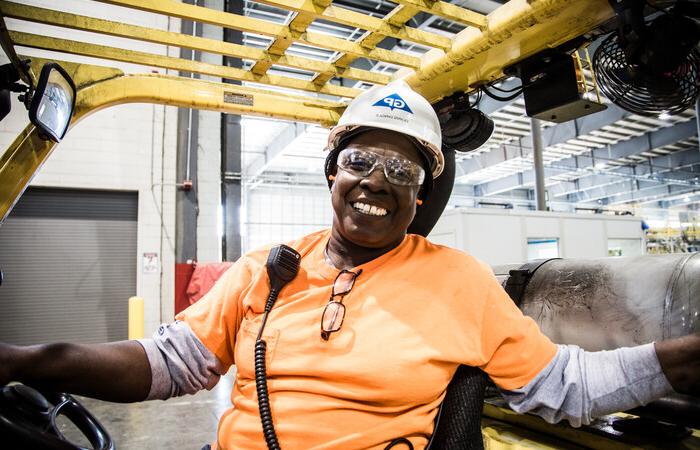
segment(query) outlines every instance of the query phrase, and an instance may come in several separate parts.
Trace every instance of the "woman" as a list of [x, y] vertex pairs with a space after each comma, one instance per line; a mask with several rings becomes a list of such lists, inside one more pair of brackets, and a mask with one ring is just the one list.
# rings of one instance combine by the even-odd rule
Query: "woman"
[[[434, 417], [451, 377], [460, 364], [481, 367], [500, 388], [515, 410], [536, 412], [550, 421], [565, 419], [576, 425], [590, 421], [593, 416], [636, 406], [664, 395], [674, 388], [698, 394], [700, 337], [695, 336], [609, 352], [587, 353], [574, 346], [555, 346], [512, 304], [487, 267], [462, 252], [433, 244], [418, 235], [406, 234], [418, 208], [427, 207], [433, 177], [440, 176], [443, 165], [438, 120], [429, 103], [401, 81], [367, 92], [353, 101], [330, 136], [326, 173], [329, 178], [334, 215], [332, 227], [289, 243], [301, 256], [299, 274], [282, 289], [266, 320], [261, 337], [267, 344], [265, 361], [271, 411], [277, 436], [283, 448], [386, 448], [393, 445], [423, 449], [431, 436]], [[212, 388], [233, 363], [237, 369], [232, 408], [221, 418], [217, 440], [218, 448], [265, 448], [257, 401], [254, 360], [255, 342], [263, 324], [263, 313], [270, 288], [265, 265], [267, 248], [242, 256], [204, 298], [183, 312], [174, 324], [160, 327], [153, 339], [88, 346], [61, 344], [25, 348], [0, 346], [0, 383], [15, 380], [45, 384], [57, 389], [109, 400], [130, 401], [170, 397]]]

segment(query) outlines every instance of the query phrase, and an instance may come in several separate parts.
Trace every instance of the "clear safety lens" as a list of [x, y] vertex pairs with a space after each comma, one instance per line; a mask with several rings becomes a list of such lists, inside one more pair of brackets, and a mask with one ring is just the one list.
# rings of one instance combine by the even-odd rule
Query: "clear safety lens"
[[369, 176], [378, 166], [382, 166], [386, 179], [392, 184], [404, 186], [418, 186], [423, 183], [425, 175], [424, 169], [418, 164], [410, 160], [393, 156], [386, 157], [366, 150], [354, 149], [346, 149], [341, 151], [338, 157], [338, 166], [342, 169], [353, 174], [364, 177]]

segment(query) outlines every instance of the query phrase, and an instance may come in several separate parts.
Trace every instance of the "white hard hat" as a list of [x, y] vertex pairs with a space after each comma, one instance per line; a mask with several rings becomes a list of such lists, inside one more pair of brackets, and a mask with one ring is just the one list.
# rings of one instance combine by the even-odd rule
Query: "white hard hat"
[[441, 130], [438, 117], [431, 105], [426, 99], [416, 92], [404, 80], [398, 80], [386, 85], [373, 88], [359, 95], [349, 104], [335, 127], [331, 129], [328, 140], [328, 149], [334, 149], [346, 133], [360, 127], [370, 127], [390, 130], [410, 136], [417, 139], [431, 162], [431, 171], [434, 179], [442, 173], [444, 166], [444, 158], [441, 149]]

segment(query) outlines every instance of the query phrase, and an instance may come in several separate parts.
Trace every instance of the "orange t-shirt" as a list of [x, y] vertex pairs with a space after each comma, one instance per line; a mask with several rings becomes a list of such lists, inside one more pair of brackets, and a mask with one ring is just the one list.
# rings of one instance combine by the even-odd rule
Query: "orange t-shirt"
[[[320, 336], [321, 315], [330, 297], [332, 284], [339, 271], [325, 263], [324, 249], [331, 233], [327, 229], [288, 244], [302, 255], [298, 276], [283, 288], [268, 318], [263, 336], [267, 343], [267, 377], [273, 419], [279, 441], [284, 449], [381, 449], [398, 436], [408, 438], [416, 448], [424, 448], [433, 429], [433, 421], [448, 384], [459, 364], [481, 367], [503, 389], [524, 387], [553, 357], [557, 349], [530, 318], [525, 317], [505, 293], [488, 267], [462, 252], [433, 244], [418, 235], [408, 235], [397, 248], [357, 268], [364, 270], [345, 299], [346, 312], [342, 328], [325, 341]], [[178, 315], [227, 367], [236, 363], [237, 371], [232, 400], [234, 407], [221, 416], [217, 445], [222, 449], [266, 449], [258, 410], [254, 371], [254, 346], [269, 288], [266, 269], [267, 249], [243, 255], [205, 297]]]

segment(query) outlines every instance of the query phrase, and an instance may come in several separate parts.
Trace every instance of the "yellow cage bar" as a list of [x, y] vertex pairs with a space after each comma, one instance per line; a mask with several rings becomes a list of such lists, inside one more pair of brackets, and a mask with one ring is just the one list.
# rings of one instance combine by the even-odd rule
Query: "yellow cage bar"
[[382, 74], [361, 69], [345, 70], [337, 70], [333, 64], [309, 58], [295, 56], [275, 55], [269, 55], [267, 51], [242, 45], [205, 38], [111, 21], [26, 5], [22, 5], [3, 0], [0, 3], [0, 12], [7, 17], [63, 27], [159, 44], [168, 45], [244, 59], [248, 59], [266, 63], [319, 72], [327, 72], [335, 76], [341, 76], [352, 79], [374, 83], [385, 84], [389, 82], [390, 77]]
[[281, 25], [262, 20], [214, 10], [209, 8], [191, 5], [169, 0], [95, 0], [102, 2], [170, 16], [234, 29], [246, 32], [255, 33], [282, 39], [299, 42], [335, 51], [355, 53], [360, 56], [398, 65], [417, 66], [418, 59], [399, 53], [386, 50], [374, 52], [368, 52], [360, 46], [336, 37], [316, 32], [306, 32], [302, 33], [291, 31]]
[[343, 97], [355, 97], [360, 91], [356, 89], [328, 84], [320, 87], [314, 83], [289, 77], [274, 75], [258, 75], [246, 70], [172, 57], [99, 45], [20, 32], [10, 32], [10, 36], [16, 44], [28, 47], [46, 50], [62, 51], [66, 53], [144, 65], [175, 70], [203, 74], [228, 79], [253, 82], [275, 86], [321, 93]]

